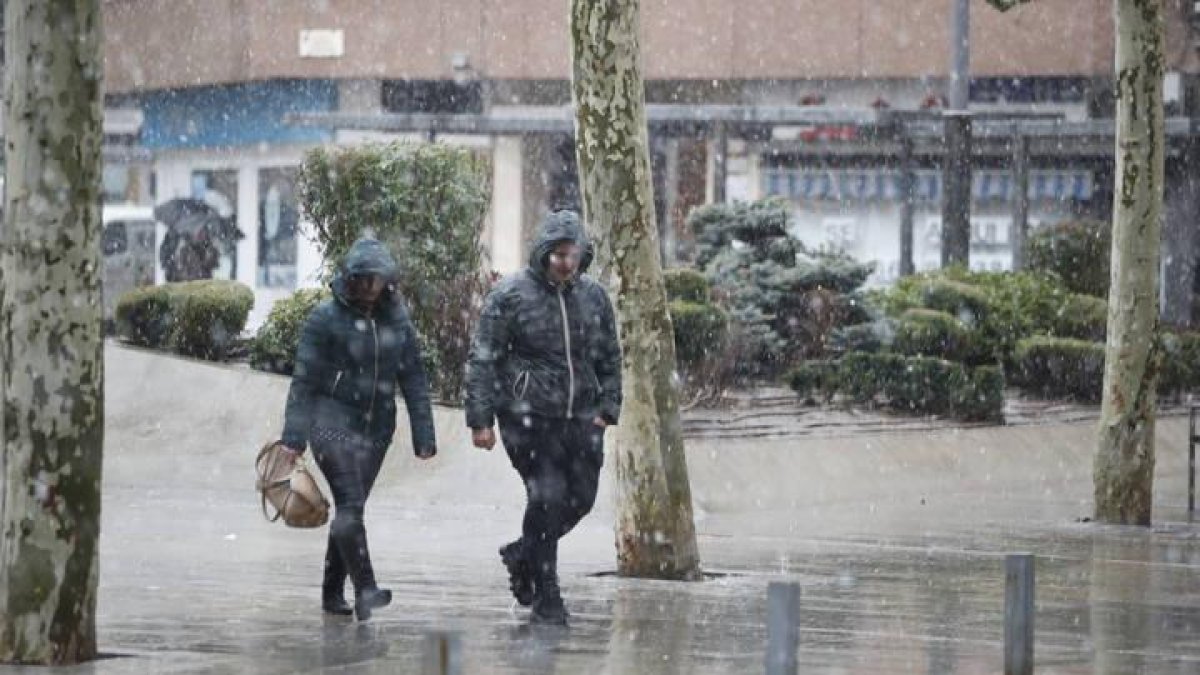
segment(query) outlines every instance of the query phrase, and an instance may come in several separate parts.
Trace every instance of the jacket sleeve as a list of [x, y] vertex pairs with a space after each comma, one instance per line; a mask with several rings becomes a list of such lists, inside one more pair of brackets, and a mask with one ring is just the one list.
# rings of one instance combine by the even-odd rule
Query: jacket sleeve
[[497, 373], [497, 364], [506, 354], [509, 348], [510, 332], [508, 327], [510, 318], [505, 308], [504, 293], [500, 288], [496, 288], [486, 297], [470, 349], [468, 364], [465, 409], [467, 426], [473, 429], [483, 429], [492, 427], [495, 420]]
[[600, 384], [599, 407], [599, 415], [613, 426], [619, 422], [622, 403], [622, 356], [618, 332], [613, 307], [606, 292], [600, 289], [601, 315], [601, 337], [599, 354], [594, 369]]
[[285, 445], [302, 450], [306, 447], [313, 421], [313, 411], [316, 398], [324, 380], [323, 375], [328, 369], [326, 356], [329, 352], [329, 333], [319, 307], [306, 320], [296, 352], [293, 374], [285, 411], [285, 422], [281, 440]]
[[431, 456], [436, 453], [436, 438], [428, 377], [424, 367], [420, 342], [411, 321], [405, 317], [403, 324], [407, 342], [412, 347], [406, 350], [398, 374], [398, 382], [404, 398], [410, 424], [414, 453], [420, 456]]

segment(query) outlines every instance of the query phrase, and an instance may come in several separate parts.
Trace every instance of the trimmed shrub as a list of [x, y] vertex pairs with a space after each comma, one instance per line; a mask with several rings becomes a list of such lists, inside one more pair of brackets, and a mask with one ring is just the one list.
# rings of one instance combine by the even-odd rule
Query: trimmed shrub
[[1050, 323], [1050, 331], [1054, 336], [1092, 341], [1103, 341], [1106, 337], [1108, 306], [1107, 301], [1097, 297], [1076, 293], [1072, 293], [1065, 296], [1055, 316]]
[[1174, 332], [1164, 331], [1159, 337], [1160, 368], [1157, 389], [1160, 394], [1177, 396], [1200, 387], [1200, 332]]
[[890, 382], [903, 376], [907, 358], [901, 355], [884, 353], [874, 354], [852, 352], [843, 357], [839, 362], [839, 372], [837, 378], [839, 391], [858, 403], [866, 403], [874, 401], [885, 392]]
[[967, 421], [1003, 423], [1003, 418], [1005, 378], [999, 366], [981, 366], [969, 372], [967, 379], [955, 394], [952, 406], [955, 418]]
[[135, 289], [124, 294], [118, 300], [115, 311], [116, 332], [119, 337], [133, 344], [153, 348], [163, 347], [169, 338], [171, 327], [171, 300], [168, 286], [148, 286]]
[[487, 158], [469, 149], [442, 144], [369, 144], [333, 150], [322, 148], [309, 152], [302, 165], [299, 182], [301, 201], [332, 273], [355, 240], [370, 231], [394, 254], [402, 272], [397, 288], [407, 304], [418, 334], [433, 353], [426, 360], [440, 365], [429, 372], [434, 394], [442, 400], [455, 401], [461, 399], [473, 325], [491, 280], [481, 272], [483, 260], [480, 234], [490, 201], [490, 173]]
[[915, 413], [944, 415], [967, 421], [1003, 422], [1004, 380], [1000, 368], [993, 366], [969, 370], [961, 364], [926, 356], [904, 356], [897, 354], [873, 354], [851, 353], [834, 363], [834, 373], [824, 372], [820, 367], [793, 370], [790, 378], [792, 386], [801, 396], [811, 397], [815, 391], [831, 392], [835, 390], [860, 403], [874, 402], [883, 399], [895, 409]]
[[882, 320], [875, 322], [858, 324], [840, 327], [832, 332], [828, 345], [830, 351], [839, 354], [850, 352], [878, 353], [894, 341], [895, 322], [888, 320]]
[[132, 343], [155, 348], [167, 348], [187, 355], [213, 360], [224, 359], [242, 331], [254, 302], [253, 292], [245, 285], [233, 281], [203, 280], [167, 284], [160, 286], [135, 289], [120, 298], [116, 312], [119, 337]]
[[935, 356], [954, 361], [962, 361], [970, 339], [970, 332], [956, 317], [946, 312], [931, 309], [915, 308], [903, 312], [896, 324], [895, 333], [892, 347], [897, 353], [915, 356]]
[[957, 267], [901, 279], [893, 288], [873, 293], [871, 303], [891, 317], [899, 317], [912, 308], [935, 308], [958, 317], [969, 332], [969, 348], [956, 356], [969, 365], [1003, 364], [1007, 369], [1014, 369], [1013, 353], [1019, 340], [1037, 335], [1047, 335], [1093, 340], [1103, 340], [1107, 319], [1104, 300], [1070, 292], [1058, 279], [1044, 273], [972, 272]]
[[680, 301], [702, 305], [710, 302], [710, 284], [703, 274], [696, 270], [688, 268], [677, 268], [664, 271], [664, 280], [668, 299], [672, 301]]
[[1101, 397], [1103, 383], [1105, 348], [1104, 344], [1075, 339], [1036, 336], [1019, 341], [1015, 354], [1016, 370], [1022, 387], [1051, 398], [1067, 398], [1087, 402], [1098, 402]]
[[331, 295], [327, 289], [301, 289], [289, 297], [276, 302], [265, 322], [259, 329], [250, 346], [250, 363], [253, 368], [266, 371], [289, 375], [293, 372], [296, 349], [305, 322], [315, 307]]
[[685, 368], [695, 367], [705, 360], [718, 354], [723, 346], [727, 332], [728, 318], [724, 311], [713, 305], [679, 301], [673, 301], [668, 305], [674, 329], [675, 342], [677, 361]]
[[958, 392], [967, 382], [966, 371], [962, 365], [941, 359], [927, 356], [913, 356], [905, 359], [900, 373], [891, 377], [883, 383], [883, 394], [894, 408], [916, 412], [936, 414], [951, 414], [953, 402]]
[[965, 325], [972, 328], [980, 326], [987, 318], [989, 313], [989, 301], [985, 291], [971, 284], [946, 278], [933, 278], [922, 289], [922, 307], [942, 311], [955, 317]]
[[231, 281], [206, 280], [185, 282], [171, 285], [171, 308], [173, 323], [169, 345], [176, 351], [183, 354], [213, 360], [225, 359], [230, 347], [245, 328], [246, 321], [254, 302], [253, 292], [245, 285]]
[[819, 398], [829, 402], [839, 389], [838, 375], [839, 371], [839, 365], [837, 361], [825, 360], [815, 360], [802, 363], [790, 371], [787, 379], [790, 387], [802, 398], [808, 400], [814, 400]]
[[1032, 233], [1027, 243], [1028, 259], [1030, 269], [1051, 273], [1060, 278], [1068, 289], [1074, 292], [1103, 298], [1107, 296], [1110, 282], [1111, 226], [1107, 221], [1087, 220], [1070, 220], [1039, 227]]

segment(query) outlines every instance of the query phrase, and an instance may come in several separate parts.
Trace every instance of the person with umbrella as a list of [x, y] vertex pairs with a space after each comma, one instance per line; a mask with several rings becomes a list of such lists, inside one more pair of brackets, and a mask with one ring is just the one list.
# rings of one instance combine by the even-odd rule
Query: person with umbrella
[[160, 248], [160, 261], [168, 282], [177, 282], [211, 278], [219, 263], [222, 244], [227, 247], [243, 236], [229, 218], [222, 217], [213, 206], [202, 200], [181, 198], [172, 200], [155, 208], [155, 219], [167, 225], [168, 230]]

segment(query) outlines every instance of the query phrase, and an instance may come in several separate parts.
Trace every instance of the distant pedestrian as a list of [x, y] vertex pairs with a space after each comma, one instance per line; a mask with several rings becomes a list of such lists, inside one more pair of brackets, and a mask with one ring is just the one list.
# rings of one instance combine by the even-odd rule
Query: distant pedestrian
[[[322, 608], [328, 613], [369, 618], [373, 609], [389, 605], [392, 592], [378, 587], [368, 548], [362, 513], [396, 428], [395, 388], [398, 383], [407, 408], [415, 454], [424, 460], [436, 455], [436, 446], [429, 388], [417, 336], [404, 306], [395, 289], [398, 266], [381, 242], [366, 238], [354, 243], [332, 285], [333, 298], [316, 307], [305, 324], [296, 355], [295, 368], [287, 405], [282, 442], [300, 456], [308, 444], [331, 489], [335, 507], [327, 548], [322, 589]], [[345, 601], [344, 586], [348, 575], [356, 592], [353, 608]]]
[[490, 450], [495, 444], [494, 422], [498, 422], [501, 438], [511, 462], [525, 483], [527, 498], [521, 537], [499, 549], [510, 578], [510, 588], [520, 605], [532, 605], [532, 619], [542, 622], [565, 623], [568, 616], [561, 596], [557, 573], [558, 540], [575, 526], [593, 507], [603, 460], [603, 438], [606, 427], [617, 423], [621, 404], [621, 358], [612, 305], [603, 287], [585, 274], [593, 254], [577, 213], [559, 210], [543, 219], [526, 269], [502, 280], [487, 297], [471, 348], [465, 413], [475, 446]]

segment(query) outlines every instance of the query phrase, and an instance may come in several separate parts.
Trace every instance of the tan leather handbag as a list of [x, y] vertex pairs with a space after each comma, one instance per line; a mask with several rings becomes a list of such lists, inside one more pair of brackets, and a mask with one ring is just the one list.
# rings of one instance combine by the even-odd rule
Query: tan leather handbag
[[[260, 492], [263, 514], [272, 523], [282, 518], [286, 525], [297, 528], [316, 528], [325, 524], [329, 517], [329, 503], [321, 492], [315, 480], [301, 459], [297, 458], [294, 463], [290, 462], [290, 453], [281, 442], [275, 441], [265, 445], [259, 453], [255, 464], [258, 478], [255, 486]], [[267, 507], [268, 501], [275, 510], [274, 516], [270, 514]]]

